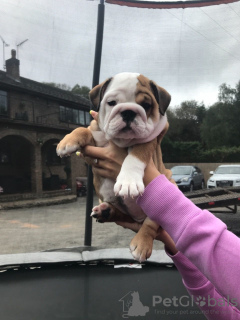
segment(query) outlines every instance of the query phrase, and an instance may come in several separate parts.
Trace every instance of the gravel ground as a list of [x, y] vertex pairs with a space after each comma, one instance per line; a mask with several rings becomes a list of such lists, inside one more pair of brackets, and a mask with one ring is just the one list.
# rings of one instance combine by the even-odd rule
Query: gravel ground
[[[85, 215], [86, 197], [82, 198], [78, 198], [76, 202], [49, 206], [6, 210], [0, 210], [0, 217], [1, 230], [0, 235], [0, 254], [7, 254], [33, 252], [63, 248], [78, 247], [84, 247]], [[96, 248], [105, 248], [128, 247], [131, 240], [134, 235], [132, 231], [124, 229], [113, 223], [109, 223], [101, 224], [97, 223], [93, 219], [92, 240], [92, 246]], [[240, 208], [239, 206], [237, 214], [225, 213], [226, 209], [221, 208], [221, 213], [215, 213], [215, 215], [225, 222], [230, 230], [240, 236]], [[155, 241], [154, 245], [154, 249], [163, 249], [162, 243]], [[97, 205], [97, 198], [93, 201]]]

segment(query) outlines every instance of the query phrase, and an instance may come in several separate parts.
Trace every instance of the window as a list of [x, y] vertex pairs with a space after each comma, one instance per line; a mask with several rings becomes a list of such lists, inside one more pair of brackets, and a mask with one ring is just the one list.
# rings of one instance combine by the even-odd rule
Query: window
[[84, 111], [80, 110], [79, 113], [79, 124], [85, 124], [85, 122]]
[[0, 90], [0, 116], [7, 116], [7, 92]]
[[72, 122], [76, 124], [80, 123], [78, 121], [78, 116], [79, 110], [73, 109], [72, 110]]
[[89, 112], [85, 112], [86, 122], [87, 125], [89, 125], [92, 119]]
[[60, 121], [73, 123], [76, 124], [83, 125], [87, 125], [90, 123], [91, 119], [90, 115], [88, 111], [79, 110], [66, 107], [62, 106], [60, 106]]

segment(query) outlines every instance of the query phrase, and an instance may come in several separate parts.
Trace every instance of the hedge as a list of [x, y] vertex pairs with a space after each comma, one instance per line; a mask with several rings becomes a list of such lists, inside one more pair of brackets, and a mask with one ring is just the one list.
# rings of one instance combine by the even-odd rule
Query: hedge
[[166, 164], [167, 162], [174, 163], [194, 162], [200, 163], [198, 162], [204, 163], [204, 162], [208, 163], [215, 162], [240, 162], [240, 147], [222, 147], [214, 149], [209, 150], [205, 150], [200, 142], [196, 141], [190, 142], [177, 142], [179, 141], [174, 142], [167, 138], [162, 140], [162, 146], [163, 160]]

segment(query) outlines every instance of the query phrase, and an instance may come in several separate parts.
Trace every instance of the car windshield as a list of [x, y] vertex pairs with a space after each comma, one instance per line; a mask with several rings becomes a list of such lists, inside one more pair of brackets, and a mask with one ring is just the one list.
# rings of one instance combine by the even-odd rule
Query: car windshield
[[186, 167], [176, 166], [177, 167], [173, 167], [171, 170], [173, 175], [190, 175], [191, 173], [192, 168], [190, 167]]
[[237, 167], [228, 166], [230, 167], [220, 167], [216, 169], [215, 173], [218, 174], [240, 174], [240, 165], [239, 167], [235, 166]]

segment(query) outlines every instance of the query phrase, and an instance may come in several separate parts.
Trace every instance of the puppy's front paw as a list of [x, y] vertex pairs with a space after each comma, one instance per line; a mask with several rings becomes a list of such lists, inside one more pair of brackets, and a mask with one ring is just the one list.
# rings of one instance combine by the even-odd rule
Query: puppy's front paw
[[71, 134], [68, 134], [61, 140], [57, 147], [57, 149], [56, 151], [58, 156], [62, 157], [65, 156], [69, 155], [78, 150], [79, 150], [79, 144], [73, 139], [71, 139]]
[[59, 143], [56, 151], [57, 153], [60, 157], [67, 156], [81, 149], [81, 147], [85, 147], [86, 145], [91, 144], [93, 140], [92, 135], [89, 129], [81, 127], [74, 130], [69, 134], [66, 135]]
[[114, 190], [115, 194], [125, 198], [130, 196], [130, 197], [134, 198], [138, 196], [144, 192], [144, 186], [143, 182], [142, 177], [137, 174], [133, 172], [131, 174], [127, 175], [123, 173], [120, 172], [120, 173], [114, 186]]
[[115, 183], [114, 188], [115, 195], [118, 195], [125, 198], [125, 197], [129, 197], [129, 196], [133, 198], [143, 193], [144, 189], [143, 178], [145, 166], [145, 164], [140, 160], [134, 156], [130, 154], [125, 158], [125, 159], [122, 165], [121, 171], [120, 172]]
[[146, 234], [138, 233], [132, 240], [130, 244], [130, 250], [134, 258], [140, 262], [142, 262], [146, 260], [151, 256], [153, 244], [153, 239], [150, 235]]

